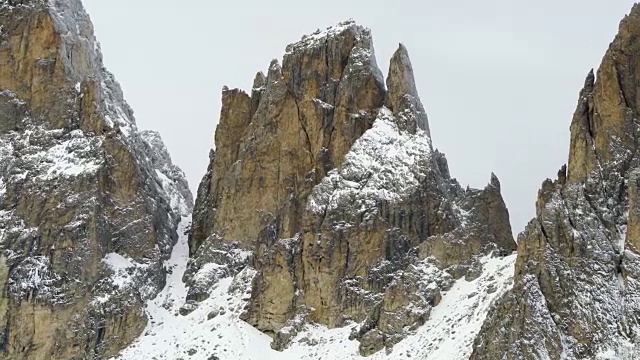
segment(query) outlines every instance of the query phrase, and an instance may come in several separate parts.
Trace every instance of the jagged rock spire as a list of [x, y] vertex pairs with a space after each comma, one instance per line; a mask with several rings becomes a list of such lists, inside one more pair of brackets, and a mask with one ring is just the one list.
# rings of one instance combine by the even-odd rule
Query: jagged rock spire
[[636, 4], [631, 11], [620, 23], [619, 31], [602, 60], [595, 77], [592, 70], [587, 76], [571, 126], [571, 141], [568, 168], [568, 182], [583, 181], [593, 171], [602, 166], [613, 166], [620, 172], [635, 152], [637, 142], [638, 128], [635, 121], [640, 115], [640, 98], [638, 94], [638, 80], [640, 76], [640, 69], [634, 65], [640, 53], [640, 45], [637, 40], [640, 35], [640, 5]]
[[[191, 248], [192, 254], [211, 233], [212, 224], [225, 227], [227, 236], [242, 242], [252, 243], [259, 234], [263, 220], [255, 217], [255, 211], [247, 207], [246, 212], [236, 209], [225, 215], [227, 201], [239, 202], [241, 200], [220, 196], [232, 189], [255, 201], [270, 212], [277, 213], [294, 190], [311, 186], [343, 161], [344, 156], [355, 140], [371, 126], [379, 108], [383, 105], [385, 91], [382, 76], [376, 64], [370, 31], [352, 21], [348, 21], [322, 31], [318, 31], [288, 46], [281, 65], [276, 58], [270, 63], [266, 78], [258, 73], [250, 96], [244, 101], [223, 101], [220, 124], [216, 132], [216, 155], [210, 176], [215, 176], [208, 191], [216, 199], [217, 215], [210, 211], [194, 217], [194, 225], [191, 235]], [[245, 178], [253, 180], [239, 184], [232, 176], [242, 171]], [[237, 169], [231, 166], [238, 160], [243, 167]], [[278, 190], [266, 192], [255, 185]], [[286, 231], [294, 231], [299, 225], [293, 225]], [[232, 138], [235, 145], [224, 146]], [[250, 164], [260, 165], [262, 171]], [[246, 215], [246, 221], [237, 221]], [[284, 163], [280, 156], [287, 158]]]
[[385, 105], [390, 108], [399, 119], [399, 126], [404, 129], [414, 134], [418, 129], [425, 131], [429, 137], [430, 133], [427, 115], [418, 95], [417, 89], [415, 83], [413, 70], [407, 49], [403, 44], [399, 44], [398, 48], [394, 53], [390, 61], [390, 65], [388, 75], [386, 82], [388, 91], [386, 96]]

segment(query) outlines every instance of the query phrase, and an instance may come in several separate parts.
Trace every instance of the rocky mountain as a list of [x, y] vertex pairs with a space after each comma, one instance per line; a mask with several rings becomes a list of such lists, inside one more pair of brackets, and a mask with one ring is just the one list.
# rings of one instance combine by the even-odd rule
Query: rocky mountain
[[640, 101], [638, 95], [640, 76], [640, 5], [636, 5], [622, 21], [618, 33], [605, 55], [596, 75], [590, 72], [581, 91], [577, 108], [571, 124], [571, 140], [568, 164], [560, 169], [556, 180], [547, 180], [542, 184], [536, 205], [537, 214], [518, 238], [518, 254], [515, 266], [515, 283], [512, 290], [505, 294], [493, 308], [474, 345], [473, 359], [637, 359], [640, 353], [640, 217], [639, 179], [640, 157], [638, 153]]
[[447, 291], [458, 281], [468, 282], [482, 276], [486, 258], [508, 256], [516, 247], [511, 232], [508, 212], [500, 194], [500, 183], [494, 174], [485, 189], [464, 189], [450, 175], [445, 156], [432, 147], [427, 116], [418, 96], [406, 47], [400, 45], [391, 60], [386, 84], [376, 62], [370, 31], [350, 21], [316, 32], [287, 47], [281, 64], [274, 59], [266, 74], [257, 73], [251, 93], [224, 87], [222, 94], [222, 108], [208, 171], [199, 187], [189, 237], [190, 260], [184, 277], [187, 287], [186, 303], [179, 311], [186, 316], [204, 306], [227, 280], [235, 284], [230, 289], [244, 299], [233, 310], [240, 318], [273, 338], [271, 348], [284, 351], [295, 342], [314, 342], [302, 334], [314, 325], [350, 330], [340, 341], [357, 341], [360, 354], [371, 355], [385, 348], [390, 353], [395, 345], [427, 322]]
[[91, 23], [79, 0], [0, 0], [0, 289], [0, 359], [99, 359], [114, 355], [140, 335], [148, 323], [144, 307], [147, 300], [155, 297], [165, 286], [165, 263], [178, 239], [178, 224], [186, 222], [192, 206], [192, 198], [182, 171], [173, 164], [157, 132], [137, 131], [132, 111], [124, 100], [120, 86], [104, 68]]
[[79, 0], [0, 0], [0, 299], [0, 359], [124, 359], [259, 360], [378, 359], [635, 359], [640, 352], [640, 242], [639, 101], [640, 4], [624, 19], [596, 74], [589, 72], [571, 126], [569, 163], [561, 168], [556, 179], [544, 181], [536, 204], [537, 214], [515, 243], [497, 177], [491, 173], [485, 189], [464, 188], [450, 174], [445, 156], [433, 147], [426, 112], [419, 98], [407, 49], [401, 44], [392, 57], [386, 78], [377, 66], [371, 31], [350, 20], [311, 34], [286, 47], [282, 61], [273, 60], [265, 74], [259, 72], [250, 91], [222, 88], [222, 108], [207, 171], [199, 187], [195, 204], [182, 171], [174, 165], [158, 133], [139, 130], [118, 84], [105, 67], [90, 21]]

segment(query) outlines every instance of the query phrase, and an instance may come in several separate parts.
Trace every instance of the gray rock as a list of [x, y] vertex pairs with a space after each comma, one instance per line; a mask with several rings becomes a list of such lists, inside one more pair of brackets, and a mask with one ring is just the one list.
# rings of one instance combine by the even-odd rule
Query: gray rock
[[209, 312], [208, 316], [207, 314], [207, 319], [210, 320], [218, 316], [221, 313], [217, 310], [212, 310], [214, 311]]
[[640, 54], [640, 6], [636, 5], [620, 25], [619, 32], [604, 57], [596, 78], [592, 70], [586, 78], [570, 128], [571, 139], [568, 165], [561, 168], [555, 181], [546, 179], [539, 191], [535, 217], [518, 237], [518, 255], [513, 289], [499, 300], [492, 309], [475, 341], [471, 359], [539, 359], [543, 357], [554, 359], [592, 359], [606, 357], [621, 359], [633, 359], [638, 357], [640, 313], [637, 297], [640, 287], [636, 280], [640, 275], [639, 239], [640, 231], [637, 220], [639, 212], [636, 172], [640, 165], [637, 149], [640, 130], [637, 120], [640, 107], [636, 97], [639, 68], [635, 65]]

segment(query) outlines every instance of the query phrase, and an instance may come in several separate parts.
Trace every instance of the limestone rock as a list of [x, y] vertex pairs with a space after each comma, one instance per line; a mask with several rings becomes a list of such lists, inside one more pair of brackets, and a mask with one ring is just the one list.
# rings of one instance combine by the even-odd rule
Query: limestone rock
[[420, 101], [414, 79], [413, 70], [406, 47], [401, 44], [391, 58], [389, 71], [386, 83], [388, 90], [385, 105], [396, 113], [402, 121], [398, 125], [412, 133], [415, 133], [419, 129], [426, 132], [426, 135], [430, 137], [430, 133], [427, 116], [423, 106]]
[[640, 137], [638, 90], [640, 75], [637, 60], [640, 55], [640, 6], [636, 5], [621, 23], [618, 34], [610, 46], [595, 77], [592, 71], [587, 77], [571, 126], [571, 142], [568, 166], [561, 168], [555, 181], [545, 180], [538, 195], [536, 216], [519, 236], [514, 287], [493, 308], [475, 342], [472, 359], [595, 359], [599, 358], [636, 359], [640, 350], [638, 327], [640, 323], [640, 308], [637, 301], [640, 272], [637, 176], [640, 160], [637, 150]]
[[233, 276], [246, 267], [255, 269], [250, 300], [241, 318], [275, 338], [272, 347], [282, 349], [309, 321], [337, 328], [353, 323], [363, 356], [393, 345], [428, 319], [431, 309], [456, 279], [479, 271], [478, 258], [489, 253], [507, 254], [515, 250], [508, 213], [500, 194], [500, 183], [494, 175], [485, 190], [463, 189], [450, 175], [445, 156], [432, 148], [426, 113], [416, 90], [411, 63], [406, 48], [401, 45], [392, 58], [386, 90], [382, 73], [377, 67], [370, 31], [349, 21], [308, 36], [287, 47], [282, 66], [274, 59], [266, 76], [258, 73], [250, 95], [238, 89], [223, 89], [221, 117], [216, 133], [216, 151], [211, 153], [208, 171], [199, 187], [190, 237], [190, 259], [185, 279], [190, 287], [188, 300], [206, 300], [220, 278]]
[[104, 68], [91, 23], [79, 0], [31, 1], [6, 1], [0, 1], [0, 285], [3, 290], [0, 296], [0, 357], [8, 359], [97, 359], [113, 355], [140, 335], [147, 322], [142, 303], [152, 297], [164, 286], [165, 272], [163, 265], [177, 239], [176, 226], [191, 209], [191, 196], [183, 173], [173, 164], [158, 135], [152, 132], [139, 132], [117, 82]]

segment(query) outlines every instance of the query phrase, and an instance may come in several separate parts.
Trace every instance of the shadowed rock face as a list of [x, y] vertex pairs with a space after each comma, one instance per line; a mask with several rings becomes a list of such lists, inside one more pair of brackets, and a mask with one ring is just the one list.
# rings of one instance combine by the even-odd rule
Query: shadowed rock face
[[137, 131], [131, 110], [124, 101], [118, 84], [104, 68], [91, 23], [79, 0], [27, 1], [6, 1], [0, 1], [0, 251], [0, 357], [10, 359], [75, 359], [100, 358], [113, 355], [142, 333], [147, 321], [142, 306], [144, 300], [154, 296], [164, 286], [163, 260], [168, 257], [177, 238], [176, 229], [181, 217], [188, 215], [192, 201], [184, 175], [174, 166], [157, 133]]
[[218, 278], [235, 274], [246, 266], [258, 270], [252, 285], [252, 295], [242, 319], [274, 337], [273, 347], [282, 350], [305, 322], [316, 322], [332, 327], [353, 325], [352, 337], [360, 340], [360, 352], [367, 355], [400, 341], [409, 329], [422, 325], [440, 299], [440, 292], [460, 277], [474, 278], [482, 269], [477, 257], [492, 252], [505, 254], [515, 250], [507, 210], [500, 194], [500, 183], [494, 175], [485, 190], [463, 189], [450, 175], [445, 156], [432, 148], [427, 117], [417, 93], [407, 51], [401, 44], [391, 60], [386, 90], [383, 77], [376, 64], [370, 31], [349, 21], [322, 32], [317, 32], [288, 47], [281, 66], [274, 59], [266, 76], [259, 72], [250, 95], [240, 90], [223, 88], [221, 117], [216, 132], [216, 150], [211, 152], [209, 168], [199, 187], [189, 241], [191, 257], [185, 279], [189, 285], [188, 308], [207, 298]]
[[519, 236], [514, 288], [495, 305], [475, 342], [472, 359], [588, 359], [601, 358], [634, 359], [640, 351], [638, 343], [640, 312], [638, 297], [640, 290], [640, 235], [638, 217], [638, 169], [640, 165], [638, 150], [639, 131], [638, 116], [640, 109], [638, 90], [640, 83], [640, 6], [636, 5], [620, 24], [619, 32], [604, 57], [595, 77], [592, 71], [587, 76], [571, 126], [571, 140], [568, 166], [561, 169], [556, 181], [546, 180], [542, 185], [536, 205], [536, 216]]

